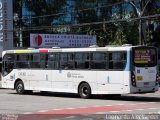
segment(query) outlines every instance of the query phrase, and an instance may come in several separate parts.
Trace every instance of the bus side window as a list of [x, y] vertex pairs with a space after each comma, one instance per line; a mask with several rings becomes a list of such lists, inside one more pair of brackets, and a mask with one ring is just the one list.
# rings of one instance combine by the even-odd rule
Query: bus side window
[[29, 61], [28, 63], [29, 59], [29, 55], [27, 54], [17, 54], [16, 57], [16, 68], [29, 68]]
[[74, 53], [68, 53], [68, 65], [67, 63], [68, 69], [74, 69], [75, 64], [74, 61]]
[[53, 54], [48, 54], [47, 68], [50, 69], [58, 69], [59, 63], [59, 53], [51, 53]]
[[75, 69], [79, 69], [83, 68], [82, 63], [82, 54], [80, 53], [75, 53]]
[[88, 52], [84, 53], [86, 52], [78, 52], [76, 53], [75, 54], [75, 69], [89, 69], [90, 67], [90, 57]]
[[126, 60], [126, 53], [124, 52], [111, 52], [113, 53], [109, 53], [109, 69], [113, 69], [122, 70], [125, 68]]
[[106, 69], [106, 63], [107, 59], [106, 54], [105, 52], [95, 52], [91, 53], [91, 69]]
[[85, 65], [85, 69], [89, 69], [90, 67], [90, 54], [89, 53], [85, 53], [83, 57], [84, 57]]
[[5, 75], [9, 74], [14, 68], [15, 62], [15, 58], [14, 54], [6, 54], [3, 59], [3, 67], [2, 65], [3, 69], [3, 73], [1, 74]]
[[60, 69], [68, 69], [68, 62], [67, 53], [60, 53]]
[[48, 60], [48, 54], [40, 54], [40, 68], [43, 69], [47, 68], [48, 66], [47, 62]]
[[30, 59], [31, 57], [30, 62], [30, 67], [33, 68], [40, 68], [40, 54], [38, 54], [34, 53], [36, 54], [31, 54]]

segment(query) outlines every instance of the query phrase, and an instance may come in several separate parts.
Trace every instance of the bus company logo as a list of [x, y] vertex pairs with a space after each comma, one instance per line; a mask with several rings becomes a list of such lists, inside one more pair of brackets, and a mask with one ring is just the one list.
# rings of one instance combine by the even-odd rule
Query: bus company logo
[[69, 78], [71, 77], [71, 73], [69, 71], [67, 74], [68, 79]]
[[33, 36], [33, 44], [36, 46], [40, 46], [41, 45], [43, 40], [41, 35], [37, 34]]
[[148, 70], [148, 73], [155, 73], [157, 71], [153, 70]]
[[138, 71], [136, 72], [140, 74], [140, 70], [136, 70]]

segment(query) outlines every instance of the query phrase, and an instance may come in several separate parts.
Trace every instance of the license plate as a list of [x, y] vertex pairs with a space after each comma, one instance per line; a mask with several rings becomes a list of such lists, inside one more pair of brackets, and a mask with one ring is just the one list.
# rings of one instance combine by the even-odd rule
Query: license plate
[[144, 82], [144, 87], [148, 87], [149, 86], [149, 82]]
[[141, 76], [137, 76], [137, 81], [139, 81], [143, 80], [143, 77]]

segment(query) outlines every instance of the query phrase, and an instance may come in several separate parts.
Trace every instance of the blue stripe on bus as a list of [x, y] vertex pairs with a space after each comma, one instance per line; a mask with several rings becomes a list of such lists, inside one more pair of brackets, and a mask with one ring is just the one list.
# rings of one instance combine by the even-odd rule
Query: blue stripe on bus
[[39, 50], [32, 50], [32, 53], [39, 53]]
[[48, 80], [48, 75], [46, 73], [46, 80]]

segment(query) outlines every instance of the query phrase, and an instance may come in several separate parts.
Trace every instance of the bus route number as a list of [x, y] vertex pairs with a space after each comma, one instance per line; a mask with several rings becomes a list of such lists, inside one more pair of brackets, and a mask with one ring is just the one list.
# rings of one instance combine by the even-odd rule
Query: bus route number
[[19, 72], [18, 75], [21, 76], [26, 76], [26, 72]]

